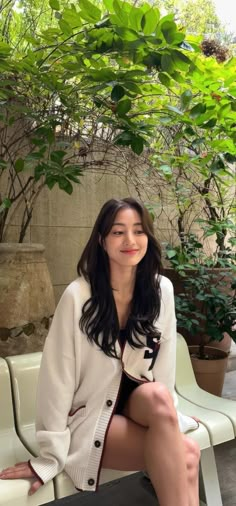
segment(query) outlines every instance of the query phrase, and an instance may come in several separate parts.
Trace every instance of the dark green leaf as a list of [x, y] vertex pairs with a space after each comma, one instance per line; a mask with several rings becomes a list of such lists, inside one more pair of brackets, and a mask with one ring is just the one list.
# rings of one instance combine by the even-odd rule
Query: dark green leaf
[[20, 159], [17, 159], [14, 165], [15, 167], [16, 172], [18, 173], [24, 170], [24, 160], [22, 158], [18, 158]]
[[187, 109], [193, 97], [191, 90], [187, 90], [181, 95], [180, 99], [181, 107], [183, 110]]
[[182, 76], [180, 72], [176, 71], [172, 72], [171, 75], [172, 79], [173, 79], [177, 82], [183, 84], [181, 83], [185, 82], [185, 80], [183, 76]]
[[190, 117], [194, 119], [198, 117], [206, 112], [206, 105], [202, 103], [200, 103], [196, 105], [190, 110]]
[[48, 175], [46, 178], [45, 183], [50, 190], [54, 187], [57, 182], [57, 177]]
[[160, 81], [165, 87], [169, 88], [170, 86], [171, 81], [170, 77], [166, 74], [162, 72], [159, 72], [158, 77]]
[[119, 85], [115, 85], [113, 89], [112, 90], [111, 95], [111, 99], [116, 102], [117, 102], [125, 95], [125, 91], [123, 87]]
[[176, 33], [176, 26], [174, 22], [169, 21], [165, 21], [161, 26], [161, 30], [167, 43], [170, 44], [172, 44], [175, 39]]
[[221, 158], [217, 158], [217, 159], [212, 162], [214, 163], [212, 163], [210, 168], [211, 172], [215, 173], [225, 168], [225, 166], [222, 159]]
[[194, 129], [190, 126], [186, 128], [185, 128], [184, 132], [185, 136], [186, 134], [190, 136], [190, 137], [195, 135], [195, 133]]
[[73, 187], [69, 180], [61, 177], [58, 182], [59, 188], [64, 191], [70, 195], [71, 195], [73, 191]]
[[79, 180], [78, 177], [72, 174], [67, 174], [67, 178], [76, 183], [77, 184], [81, 184], [80, 178]]
[[124, 82], [123, 85], [124, 87], [135, 94], [140, 94], [141, 92], [140, 88], [139, 87], [136, 83], [132, 82]]
[[217, 122], [217, 118], [211, 118], [211, 119], [207, 121], [200, 125], [199, 125], [201, 128], [210, 129], [214, 127], [215, 126]]
[[42, 177], [41, 176], [45, 174], [47, 166], [43, 164], [40, 164], [36, 166], [34, 170], [34, 177], [36, 181], [40, 181], [38, 180]]
[[131, 143], [131, 145], [132, 151], [138, 155], [139, 155], [143, 152], [144, 140], [142, 137], [138, 136], [132, 136]]
[[57, 151], [53, 151], [50, 156], [51, 161], [52, 161], [60, 165], [61, 165], [64, 157], [66, 153], [65, 151], [59, 150], [55, 150]]
[[132, 134], [133, 133], [124, 131], [116, 136], [114, 140], [114, 144], [121, 145], [126, 145], [126, 146], [130, 145], [132, 137]]
[[49, 4], [52, 9], [55, 10], [60, 10], [60, 5], [58, 0], [49, 0]]
[[187, 70], [190, 64], [191, 64], [191, 60], [182, 52], [177, 50], [173, 50], [172, 53], [172, 58], [176, 66], [177, 67], [181, 70]]
[[126, 112], [129, 112], [131, 108], [131, 100], [129, 99], [126, 99], [122, 100], [118, 103], [116, 111], [119, 116], [122, 117], [128, 113]]
[[172, 71], [174, 71], [175, 66], [173, 61], [171, 55], [167, 54], [163, 54], [161, 57], [161, 66], [163, 71], [171, 74]]

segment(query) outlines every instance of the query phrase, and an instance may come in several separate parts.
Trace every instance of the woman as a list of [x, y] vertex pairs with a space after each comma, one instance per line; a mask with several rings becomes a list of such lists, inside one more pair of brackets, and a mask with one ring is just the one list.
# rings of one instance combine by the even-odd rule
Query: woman
[[136, 199], [127, 198], [120, 200], [111, 199], [101, 208], [90, 238], [78, 263], [78, 279], [68, 286], [59, 303], [45, 344], [40, 371], [37, 401], [37, 440], [40, 447], [40, 456], [5, 470], [0, 475], [1, 479], [34, 478], [29, 493], [33, 493], [44, 483], [50, 480], [64, 468], [79, 490], [96, 490], [101, 467], [106, 468], [132, 471], [145, 469], [149, 475], [161, 506], [198, 506], [198, 474], [199, 450], [196, 444], [179, 431], [197, 427], [195, 420], [176, 413], [172, 398], [175, 374], [176, 332], [173, 291], [171, 282], [160, 274], [161, 267], [160, 248], [154, 236], [152, 222], [146, 209]]

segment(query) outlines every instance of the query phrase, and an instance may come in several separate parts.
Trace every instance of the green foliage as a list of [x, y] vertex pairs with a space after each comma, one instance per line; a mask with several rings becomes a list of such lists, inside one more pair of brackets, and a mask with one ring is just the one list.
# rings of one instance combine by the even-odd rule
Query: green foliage
[[[1, 21], [2, 39], [0, 46], [0, 69], [3, 77], [0, 86], [2, 139], [14, 139], [10, 144], [2, 145], [0, 175], [8, 174], [6, 194], [1, 196], [0, 209], [0, 236], [3, 240], [6, 222], [11, 216], [18, 202], [24, 203], [25, 207], [19, 240], [22, 241], [31, 218], [36, 198], [45, 185], [51, 190], [57, 183], [61, 190], [72, 193], [74, 183], [79, 183], [82, 173], [80, 149], [89, 144], [91, 149], [91, 131], [95, 139], [103, 124], [103, 132], [112, 139], [114, 144], [130, 147], [135, 154], [140, 155], [156, 130], [151, 117], [160, 111], [157, 98], [171, 83], [171, 75], [175, 73], [181, 75], [187, 72], [192, 62], [181, 48], [184, 35], [175, 24], [171, 15], [162, 18], [158, 9], [145, 3], [137, 7], [129, 3], [118, 0], [95, 4], [89, 0], [80, 0], [77, 4], [60, 0], [37, 1], [22, 0], [18, 5], [11, 1], [12, 19], [9, 3], [4, 10], [6, 24]], [[159, 73], [162, 77], [162, 84], [159, 79]]]
[[[204, 240], [208, 237], [212, 238], [212, 244], [215, 266], [224, 257], [229, 238], [236, 235], [234, 192], [235, 184], [236, 140], [235, 107], [235, 61], [234, 57], [224, 64], [219, 64], [212, 58], [205, 58], [199, 55], [194, 57], [195, 69], [187, 74], [187, 79], [182, 83], [171, 84], [168, 97], [159, 98], [159, 108], [162, 112], [157, 128], [156, 138], [152, 142], [153, 152], [151, 158], [159, 186], [164, 189], [168, 205], [176, 209], [176, 219], [170, 218], [171, 226], [176, 224], [180, 245], [182, 235], [198, 229]], [[168, 166], [168, 171], [162, 168]], [[215, 248], [213, 245], [215, 237]]]
[[236, 343], [236, 268], [235, 263], [232, 263], [233, 257], [232, 251], [228, 249], [226, 257], [221, 260], [221, 266], [216, 269], [214, 264], [204, 252], [202, 244], [194, 234], [182, 237], [182, 246], [175, 247], [168, 245], [166, 251], [167, 257], [171, 265], [178, 274], [181, 281], [181, 287], [175, 297], [178, 328], [184, 333], [187, 330], [192, 336], [196, 335], [201, 338], [200, 346], [201, 352], [201, 358], [204, 358], [204, 346], [211, 340], [221, 341], [226, 331]]

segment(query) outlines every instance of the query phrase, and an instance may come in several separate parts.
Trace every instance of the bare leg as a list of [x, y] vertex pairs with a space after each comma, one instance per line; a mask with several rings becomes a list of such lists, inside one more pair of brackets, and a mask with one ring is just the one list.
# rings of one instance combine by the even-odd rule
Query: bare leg
[[198, 494], [198, 471], [199, 451], [196, 444], [180, 434], [175, 410], [171, 396], [165, 387], [157, 383], [148, 383], [137, 388], [131, 395], [124, 412], [124, 416], [114, 416], [107, 436], [102, 465], [103, 467], [123, 470], [134, 470], [146, 469], [149, 475], [159, 500], [160, 506], [195, 506], [199, 505]]

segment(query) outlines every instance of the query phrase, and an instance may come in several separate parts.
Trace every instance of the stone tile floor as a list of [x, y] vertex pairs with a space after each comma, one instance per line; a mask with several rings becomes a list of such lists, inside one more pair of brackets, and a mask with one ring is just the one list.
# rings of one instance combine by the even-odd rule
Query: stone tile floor
[[[220, 486], [222, 494], [223, 506], [236, 506], [236, 440], [234, 440], [215, 447], [215, 452], [217, 465], [219, 476]], [[228, 398], [236, 400], [236, 370], [232, 370], [234, 371], [227, 372], [225, 380], [224, 385], [222, 396]], [[235, 408], [236, 411], [236, 405]]]

